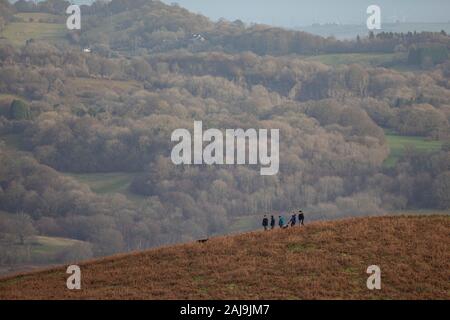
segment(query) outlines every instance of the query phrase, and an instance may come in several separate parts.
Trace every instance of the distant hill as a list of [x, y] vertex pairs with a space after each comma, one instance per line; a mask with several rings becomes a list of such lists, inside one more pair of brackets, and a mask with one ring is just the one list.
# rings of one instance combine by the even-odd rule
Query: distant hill
[[[212, 239], [203, 244], [192, 243], [113, 257], [82, 263], [82, 289], [78, 291], [67, 291], [65, 267], [0, 279], [0, 299], [209, 299], [382, 299], [450, 299], [450, 216], [402, 216], [397, 217], [376, 217], [312, 223], [306, 226], [268, 232], [258, 232]], [[369, 265], [377, 265], [381, 267], [382, 290], [369, 291], [366, 286], [367, 277], [366, 270]]]
[[[68, 2], [71, 2], [72, 4], [85, 5], [89, 5], [95, 2], [95, 0], [72, 0]], [[14, 3], [18, 1], [19, 0], [9, 0], [10, 3]], [[45, 0], [43, 0], [38, 0], [35, 2], [41, 2]], [[102, 2], [106, 2], [105, 0]]]
[[[362, 37], [366, 36], [369, 32], [365, 24], [358, 25], [344, 24], [316, 24], [314, 25], [306, 26], [294, 28], [294, 29], [303, 31], [324, 37], [334, 36], [338, 39], [355, 39], [358, 35]], [[400, 22], [396, 23], [383, 23], [381, 30], [375, 32], [375, 34], [382, 32], [404, 33], [413, 32], [440, 32], [443, 30], [448, 33], [450, 33], [450, 23], [441, 22], [441, 23], [407, 22]]]

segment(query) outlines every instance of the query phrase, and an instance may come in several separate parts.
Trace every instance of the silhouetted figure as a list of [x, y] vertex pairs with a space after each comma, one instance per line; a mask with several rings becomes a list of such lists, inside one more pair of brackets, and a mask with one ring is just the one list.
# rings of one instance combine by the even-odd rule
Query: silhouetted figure
[[265, 231], [269, 230], [268, 229], [268, 225], [269, 223], [267, 216], [265, 215], [262, 222], [262, 226], [263, 226]]
[[284, 218], [281, 216], [279, 216], [279, 219], [278, 224], [280, 228], [284, 228], [285, 224]]
[[296, 214], [294, 214], [291, 216], [290, 223], [291, 227], [294, 227], [296, 224]]
[[270, 224], [272, 230], [275, 228], [276, 222], [274, 217], [272, 214]]
[[304, 212], [303, 214], [302, 210], [300, 210], [298, 216], [298, 218], [299, 224], [304, 225]]

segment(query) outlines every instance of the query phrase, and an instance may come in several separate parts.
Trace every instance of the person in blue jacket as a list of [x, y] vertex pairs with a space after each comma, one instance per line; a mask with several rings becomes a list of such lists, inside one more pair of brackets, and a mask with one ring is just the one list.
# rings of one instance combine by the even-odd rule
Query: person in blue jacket
[[284, 228], [285, 224], [284, 218], [281, 216], [279, 216], [279, 219], [278, 224], [280, 228]]

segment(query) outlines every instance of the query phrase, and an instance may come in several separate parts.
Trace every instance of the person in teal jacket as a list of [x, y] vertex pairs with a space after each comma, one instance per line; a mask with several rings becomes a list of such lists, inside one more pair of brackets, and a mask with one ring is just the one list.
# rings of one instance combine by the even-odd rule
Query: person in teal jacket
[[280, 228], [283, 228], [285, 224], [284, 218], [281, 216], [279, 216], [279, 219], [278, 224]]

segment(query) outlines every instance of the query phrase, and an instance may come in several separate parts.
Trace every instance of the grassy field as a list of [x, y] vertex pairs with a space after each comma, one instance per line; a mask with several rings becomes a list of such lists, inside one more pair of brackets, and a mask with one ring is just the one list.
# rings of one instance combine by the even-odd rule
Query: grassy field
[[92, 90], [101, 87], [109, 89], [119, 94], [131, 90], [136, 90], [142, 88], [142, 84], [137, 81], [133, 80], [122, 81], [114, 80], [103, 79], [83, 78], [71, 78], [67, 80], [71, 86], [75, 87], [78, 91], [87, 90]]
[[20, 22], [13, 22], [7, 25], [0, 35], [0, 37], [3, 37], [9, 40], [14, 44], [18, 46], [24, 45], [28, 39], [45, 40], [50, 42], [63, 39], [67, 30], [64, 23], [49, 23], [37, 22], [40, 21], [52, 21], [48, 19], [53, 19], [56, 17], [51, 15], [38, 13], [22, 13], [17, 15], [17, 17]]
[[70, 250], [72, 246], [83, 243], [82, 241], [71, 239], [54, 237], [36, 236], [27, 241], [25, 246], [17, 244], [12, 247], [13, 251], [20, 252], [26, 256], [28, 262], [15, 265], [0, 265], [0, 274], [3, 275], [13, 273], [30, 271], [47, 266], [61, 260], [62, 255]]
[[393, 216], [398, 215], [419, 216], [434, 215], [450, 215], [450, 208], [449, 210], [445, 210], [425, 209], [413, 209], [409, 210], [404, 210], [392, 211], [388, 213], [388, 214]]
[[119, 95], [122, 95], [142, 89], [142, 84], [136, 81], [132, 80], [126, 81], [122, 81], [103, 79], [81, 78], [69, 78], [67, 84], [72, 87], [79, 97], [81, 97], [87, 93], [91, 92], [95, 92], [101, 88], [110, 90], [114, 92]]
[[418, 151], [427, 153], [437, 151], [441, 149], [442, 145], [442, 141], [431, 141], [427, 140], [423, 137], [402, 136], [390, 133], [387, 133], [386, 136], [388, 144], [390, 148], [390, 155], [386, 160], [384, 164], [386, 167], [390, 167], [394, 166], [397, 161], [401, 156], [407, 147], [413, 147]]
[[52, 237], [36, 236], [31, 242], [31, 254], [37, 258], [44, 258], [44, 260], [49, 260], [58, 254], [63, 250], [67, 249], [74, 245], [78, 243], [82, 243], [82, 241], [72, 239]]
[[64, 25], [48, 23], [14, 23], [8, 24], [4, 30], [1, 35], [9, 40], [16, 45], [24, 45], [26, 41], [30, 39], [41, 40], [46, 40], [50, 42], [53, 40], [60, 39], [65, 35], [65, 29]]
[[84, 174], [65, 174], [71, 177], [84, 184], [88, 185], [92, 191], [99, 194], [122, 193], [126, 193], [130, 184], [135, 176], [135, 174], [131, 173], [116, 172], [114, 173], [106, 173]]
[[73, 178], [79, 182], [85, 184], [95, 193], [103, 195], [114, 194], [121, 194], [125, 196], [129, 200], [133, 202], [137, 205], [140, 205], [144, 203], [147, 197], [136, 194], [134, 194], [129, 191], [129, 187], [132, 181], [137, 174], [138, 173], [115, 172], [113, 173], [105, 173], [83, 174], [65, 174], [65, 175]]
[[[66, 289], [66, 267], [60, 267], [0, 280], [0, 299], [236, 299], [240, 300], [251, 299], [450, 299], [450, 216], [401, 216], [346, 219], [330, 222], [315, 222], [305, 226], [267, 232], [255, 232], [234, 236], [214, 238], [204, 244], [194, 243], [165, 247], [144, 252], [117, 256], [81, 263], [82, 277], [82, 290], [70, 291]], [[366, 286], [366, 267], [376, 264], [382, 269], [382, 290], [369, 291]]]

